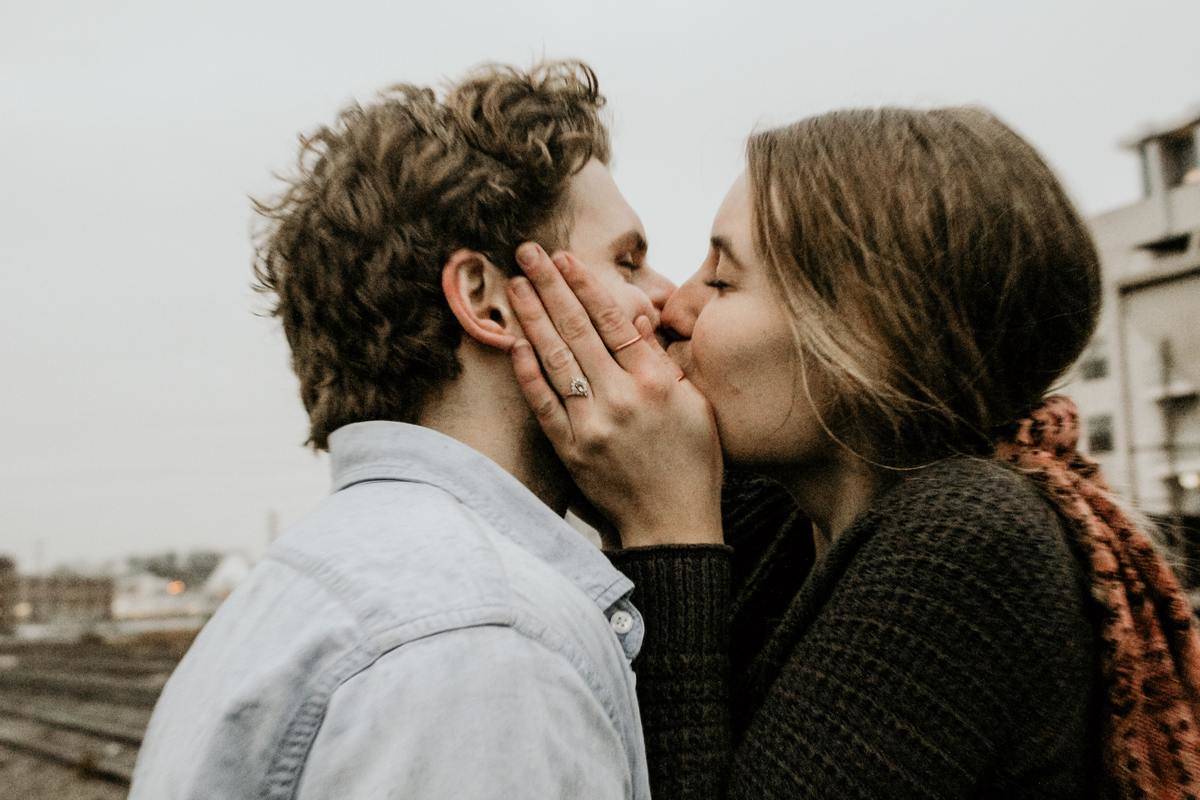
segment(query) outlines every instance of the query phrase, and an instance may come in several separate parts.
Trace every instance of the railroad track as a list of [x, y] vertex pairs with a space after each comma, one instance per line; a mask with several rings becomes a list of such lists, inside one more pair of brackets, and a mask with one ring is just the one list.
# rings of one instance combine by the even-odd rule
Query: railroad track
[[0, 692], [6, 695], [39, 694], [48, 694], [72, 697], [85, 700], [97, 700], [126, 705], [152, 707], [161, 691], [165, 678], [156, 677], [121, 678], [102, 675], [79, 674], [72, 672], [48, 672], [18, 669], [0, 670]]
[[56, 698], [44, 698], [40, 701], [15, 701], [0, 697], [0, 718], [21, 719], [57, 729], [87, 735], [110, 742], [137, 747], [141, 744], [145, 726], [115, 721], [91, 714], [84, 714], [68, 708], [64, 709]]
[[[30, 770], [45, 772], [45, 790], [27, 789], [19, 800], [39, 800], [63, 797], [57, 787], [65, 783], [78, 785], [79, 797], [122, 796], [129, 783], [150, 712], [176, 660], [163, 653], [124, 653], [112, 648], [55, 646], [0, 648], [0, 757], [0, 781], [1, 787], [9, 776], [28, 777]], [[4, 773], [5, 765], [18, 772]]]
[[133, 706], [101, 700], [81, 698], [74, 693], [30, 693], [7, 690], [0, 693], [0, 746], [29, 756], [44, 764], [66, 769], [84, 779], [97, 779], [121, 786], [128, 786], [150, 712], [149, 706]]
[[118, 742], [43, 722], [28, 719], [0, 717], [0, 745], [79, 772], [83, 775], [127, 786], [131, 780], [138, 746]]
[[0, 671], [15, 669], [124, 677], [131, 677], [169, 674], [175, 667], [177, 661], [163, 658], [143, 659], [109, 655], [85, 656], [64, 656], [57, 654], [13, 654], [0, 652]]

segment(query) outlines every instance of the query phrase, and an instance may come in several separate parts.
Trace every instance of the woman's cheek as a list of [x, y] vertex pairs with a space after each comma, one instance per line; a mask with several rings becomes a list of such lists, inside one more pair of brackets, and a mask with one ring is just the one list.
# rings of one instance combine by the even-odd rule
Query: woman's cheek
[[691, 361], [693, 370], [699, 377], [702, 383], [701, 389], [710, 395], [708, 400], [716, 406], [728, 394], [730, 387], [737, 385], [736, 374], [739, 366], [729, 357], [730, 350], [736, 348], [736, 332], [724, 325], [725, 320], [719, 312], [714, 313], [707, 308], [696, 321], [691, 341]]

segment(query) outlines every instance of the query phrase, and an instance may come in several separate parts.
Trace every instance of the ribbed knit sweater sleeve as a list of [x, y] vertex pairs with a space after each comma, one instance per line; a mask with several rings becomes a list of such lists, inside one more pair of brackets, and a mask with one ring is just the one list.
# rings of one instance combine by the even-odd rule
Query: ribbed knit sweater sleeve
[[730, 701], [730, 661], [728, 628], [731, 548], [718, 546], [642, 547], [610, 554], [610, 558], [636, 584], [632, 600], [642, 614], [647, 631], [635, 665], [638, 698], [645, 737], [652, 798], [712, 798], [712, 781], [725, 773], [731, 754]]
[[627, 553], [615, 561], [635, 582], [648, 632], [642, 658], [636, 665], [655, 800], [684, 798], [1081, 797], [1093, 644], [1083, 607], [1079, 574], [1054, 515], [1023, 479], [998, 466], [957, 463], [929, 471], [891, 491], [833, 543], [794, 599], [773, 638], [753, 660], [738, 696], [753, 706], [746, 729], [735, 734], [731, 728], [729, 659], [719, 649], [729, 640], [727, 616], [719, 611], [729, 595], [729, 554], [716, 548], [669, 548]]
[[[735, 570], [732, 546], [691, 545], [647, 547], [609, 552], [609, 559], [635, 583], [633, 601], [643, 616], [647, 631], [636, 664], [638, 695], [651, 776], [653, 798], [712, 798], [713, 780], [725, 775], [731, 755], [730, 684], [730, 614], [734, 579], [740, 585], [754, 565], [743, 558], [740, 570]], [[795, 513], [795, 505], [779, 486], [744, 474], [729, 473], [721, 498], [726, 540], [743, 544], [743, 552], [751, 557], [768, 548], [769, 542]]]

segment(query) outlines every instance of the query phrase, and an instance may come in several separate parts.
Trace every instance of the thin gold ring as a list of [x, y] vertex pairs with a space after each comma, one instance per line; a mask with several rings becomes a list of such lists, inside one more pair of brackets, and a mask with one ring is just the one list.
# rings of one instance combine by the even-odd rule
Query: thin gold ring
[[642, 335], [638, 333], [638, 335], [626, 342], [615, 347], [611, 352], [615, 354], [620, 351], [633, 345], [642, 339]]

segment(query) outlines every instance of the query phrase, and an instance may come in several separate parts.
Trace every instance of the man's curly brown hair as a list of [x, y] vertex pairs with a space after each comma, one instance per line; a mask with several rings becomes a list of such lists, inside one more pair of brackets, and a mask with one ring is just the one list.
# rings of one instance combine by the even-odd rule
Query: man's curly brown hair
[[265, 223], [256, 238], [255, 289], [275, 296], [271, 314], [281, 319], [311, 425], [308, 445], [327, 450], [329, 433], [344, 424], [373, 419], [415, 422], [424, 405], [462, 371], [456, 352], [462, 333], [443, 296], [440, 279], [444, 263], [457, 248], [474, 249], [511, 274], [515, 272], [514, 250], [524, 240], [537, 239], [549, 247], [565, 246], [569, 234], [568, 181], [593, 158], [609, 163], [609, 136], [599, 113], [604, 104], [594, 72], [580, 61], [546, 62], [526, 71], [498, 65], [483, 66], [447, 89], [440, 101], [432, 89], [404, 84], [385, 89], [374, 104], [347, 106], [334, 124], [302, 137], [296, 173], [277, 197], [253, 202]]

